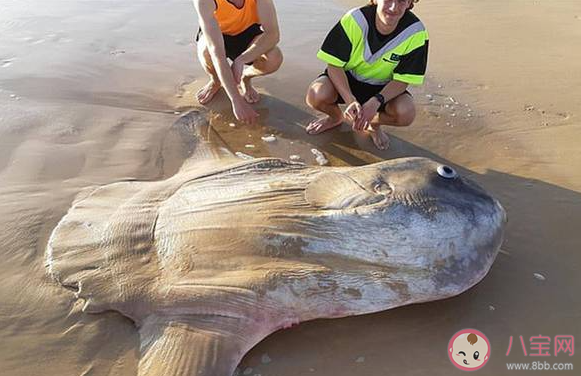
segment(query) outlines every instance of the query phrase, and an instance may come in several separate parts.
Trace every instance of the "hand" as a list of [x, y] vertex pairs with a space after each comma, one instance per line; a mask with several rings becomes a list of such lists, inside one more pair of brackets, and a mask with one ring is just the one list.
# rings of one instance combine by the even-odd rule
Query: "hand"
[[233, 101], [232, 102], [232, 106], [234, 114], [236, 119], [244, 123], [248, 123], [252, 124], [255, 123], [257, 116], [258, 118], [258, 113], [241, 97]]
[[346, 119], [350, 121], [354, 124], [357, 119], [359, 118], [362, 108], [360, 104], [356, 101], [353, 101], [348, 105], [343, 114]]
[[362, 107], [359, 118], [353, 123], [353, 130], [360, 131], [366, 130], [371, 126], [370, 124], [372, 120], [375, 116], [380, 106], [379, 101], [374, 97], [370, 98]]
[[231, 67], [235, 83], [240, 86], [242, 78], [245, 64], [243, 61], [238, 58], [233, 61], [233, 62]]

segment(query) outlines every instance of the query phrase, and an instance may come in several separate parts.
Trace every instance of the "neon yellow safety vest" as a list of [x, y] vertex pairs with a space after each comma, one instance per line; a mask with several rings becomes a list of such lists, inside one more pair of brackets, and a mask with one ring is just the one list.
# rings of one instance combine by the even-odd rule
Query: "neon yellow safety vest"
[[372, 54], [368, 41], [367, 35], [370, 26], [360, 9], [356, 8], [344, 15], [340, 22], [352, 45], [352, 49], [349, 61], [345, 62], [321, 50], [317, 53], [317, 57], [331, 65], [341, 67], [347, 71], [358, 81], [374, 85], [386, 85], [391, 79], [415, 85], [423, 84], [424, 75], [403, 74], [393, 73], [399, 62], [398, 58], [424, 45], [429, 38], [422, 22], [418, 21], [407, 27], [394, 38], [388, 42], [378, 51]]

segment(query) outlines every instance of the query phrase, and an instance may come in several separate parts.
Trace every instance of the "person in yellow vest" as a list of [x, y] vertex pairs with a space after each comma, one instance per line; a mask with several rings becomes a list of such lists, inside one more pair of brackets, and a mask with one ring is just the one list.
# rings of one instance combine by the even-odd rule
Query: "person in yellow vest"
[[[415, 118], [415, 107], [411, 95], [407, 90], [408, 84], [419, 85], [423, 83], [427, 64], [428, 48], [428, 34], [423, 24], [411, 11], [416, 0], [372, 0], [365, 6], [354, 9], [345, 14], [329, 33], [317, 55], [318, 58], [327, 63], [327, 69], [310, 85], [306, 97], [307, 105], [327, 115], [309, 123], [306, 129], [309, 134], [316, 134], [338, 126], [345, 120], [350, 122], [354, 131], [368, 131], [375, 145], [380, 149], [386, 149], [390, 143], [386, 133], [381, 129], [380, 125], [409, 126]], [[342, 112], [338, 103], [346, 103], [346, 109]]]
[[[250, 105], [259, 100], [259, 95], [250, 81], [255, 77], [266, 75], [275, 72], [281, 66], [283, 58], [280, 50], [277, 46], [279, 39], [279, 27], [275, 8], [272, 0], [193, 0], [198, 15], [200, 27], [196, 38], [198, 57], [205, 71], [210, 77], [209, 82], [198, 91], [196, 96], [200, 104], [208, 104], [220, 88], [224, 88], [231, 102], [234, 114], [238, 120], [253, 123], [258, 115]], [[227, 59], [232, 61], [230, 66]]]

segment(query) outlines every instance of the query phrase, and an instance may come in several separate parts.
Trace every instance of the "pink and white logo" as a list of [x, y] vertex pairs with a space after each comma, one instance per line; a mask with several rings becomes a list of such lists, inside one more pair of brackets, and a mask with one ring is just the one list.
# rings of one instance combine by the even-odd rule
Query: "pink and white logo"
[[490, 343], [487, 337], [480, 331], [473, 329], [463, 329], [453, 335], [448, 344], [448, 355], [451, 362], [458, 368], [465, 371], [474, 371], [483, 367], [488, 361], [490, 357]]

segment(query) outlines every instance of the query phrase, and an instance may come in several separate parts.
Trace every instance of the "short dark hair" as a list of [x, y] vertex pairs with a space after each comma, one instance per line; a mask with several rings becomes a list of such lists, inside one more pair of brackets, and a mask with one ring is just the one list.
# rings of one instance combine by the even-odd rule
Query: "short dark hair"
[[[411, 9], [415, 6], [413, 5], [419, 1], [420, 0], [412, 0], [412, 2], [409, 7], [408, 9]], [[376, 0], [369, 0], [368, 5], [376, 5]]]

